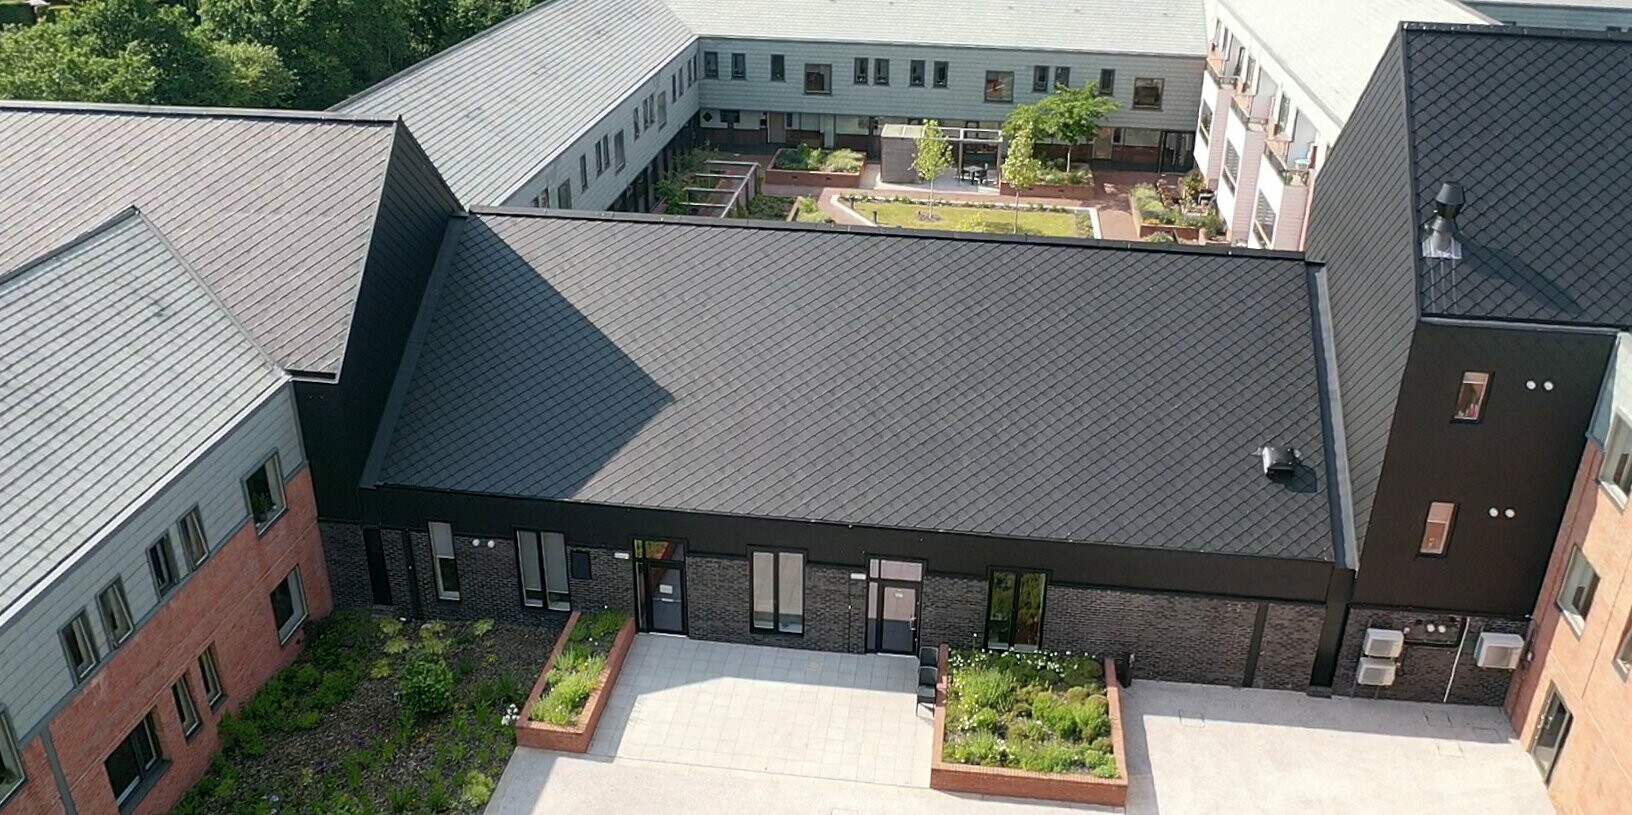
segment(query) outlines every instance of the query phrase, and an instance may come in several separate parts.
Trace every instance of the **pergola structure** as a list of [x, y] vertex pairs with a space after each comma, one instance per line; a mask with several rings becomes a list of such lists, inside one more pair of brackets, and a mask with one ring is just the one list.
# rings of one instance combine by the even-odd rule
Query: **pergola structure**
[[712, 186], [688, 186], [683, 189], [687, 199], [671, 206], [684, 209], [683, 214], [697, 214], [715, 217], [727, 217], [739, 207], [746, 207], [757, 193], [758, 185], [757, 180], [764, 169], [758, 163], [750, 161], [708, 160], [702, 172], [695, 173], [692, 178], [700, 182], [712, 182]]

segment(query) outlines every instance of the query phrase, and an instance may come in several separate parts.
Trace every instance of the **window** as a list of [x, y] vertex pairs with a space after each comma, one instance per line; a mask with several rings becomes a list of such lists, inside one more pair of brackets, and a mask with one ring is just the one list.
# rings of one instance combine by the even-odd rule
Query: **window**
[[4, 710], [0, 710], [0, 802], [4, 802], [23, 782], [26, 776], [19, 749], [9, 716]]
[[1013, 98], [1013, 87], [1014, 77], [1013, 72], [995, 71], [987, 71], [985, 80], [984, 93], [984, 100], [988, 102], [1011, 102]]
[[1603, 483], [1619, 493], [1618, 497], [1624, 502], [1627, 496], [1632, 494], [1632, 427], [1618, 414], [1613, 421], [1600, 478]]
[[686, 64], [686, 88], [688, 89], [694, 85], [695, 81], [695, 56], [693, 61]]
[[430, 522], [428, 526], [435, 566], [434, 571], [438, 597], [445, 600], [460, 600], [460, 585], [451, 526], [443, 522]]
[[720, 119], [723, 124], [734, 125], [740, 124], [740, 110], [720, 110]]
[[753, 550], [750, 554], [752, 597], [751, 624], [755, 630], [772, 631], [791, 634], [803, 634], [803, 582], [804, 554], [799, 552]]
[[679, 79], [680, 74], [677, 71], [675, 74], [671, 74], [671, 89], [669, 97], [672, 101], [677, 101], [679, 94], [679, 88], [680, 84]]
[[890, 84], [889, 73], [890, 61], [887, 59], [875, 59], [873, 64], [874, 84], [881, 86], [887, 86]]
[[807, 63], [804, 67], [804, 93], [811, 95], [826, 95], [831, 94], [831, 78], [832, 68], [831, 64], [813, 64]]
[[571, 607], [567, 578], [567, 567], [564, 535], [552, 532], [523, 531], [517, 531], [518, 551], [522, 581], [523, 604], [532, 607], [547, 607], [551, 610], [570, 611]]
[[986, 646], [993, 650], [1036, 651], [1040, 646], [1045, 592], [1047, 579], [1046, 574], [1034, 571], [995, 570], [991, 573], [987, 619]]
[[251, 513], [259, 532], [263, 532], [285, 509], [284, 496], [278, 457], [275, 453], [270, 456], [253, 472], [244, 481], [245, 490]]
[[225, 698], [226, 694], [220, 677], [217, 660], [212, 644], [199, 655], [198, 660], [202, 682], [207, 704], [213, 709]]
[[639, 140], [642, 114], [641, 109], [635, 109], [631, 111], [632, 115], [632, 125], [634, 139]]
[[1592, 604], [1599, 580], [1597, 574], [1578, 545], [1572, 552], [1557, 600], [1557, 604], [1566, 619], [1578, 635], [1581, 631]]
[[1203, 100], [1198, 118], [1199, 124], [1199, 133], [1201, 140], [1205, 143], [1210, 141], [1213, 113], [1211, 105], [1207, 102]]
[[547, 209], [551, 207], [550, 198], [550, 191], [546, 189], [538, 192], [533, 201], [535, 207]]
[[205, 560], [209, 553], [208, 544], [203, 527], [200, 510], [195, 506], [177, 522], [177, 531], [183, 555], [189, 567], [195, 570]]
[[710, 51], [703, 54], [703, 71], [705, 79], [718, 79], [718, 53]]
[[116, 802], [122, 806], [144, 781], [154, 777], [161, 759], [151, 711], [105, 760], [105, 767]]
[[949, 83], [949, 63], [945, 61], [937, 61], [934, 63], [933, 86], [936, 88], [947, 88]]
[[191, 738], [201, 727], [201, 721], [190, 690], [186, 675], [185, 674], [172, 685], [172, 694], [177, 710], [178, 720], [181, 726], [184, 736]]
[[1444, 554], [1453, 525], [1457, 504], [1453, 502], [1432, 502], [1429, 508], [1423, 536], [1419, 548], [1419, 553], [1423, 555], [1439, 556]]
[[559, 208], [566, 209], [570, 209], [572, 205], [571, 198], [571, 188], [570, 181], [562, 181], [558, 187], [557, 192], [557, 204]]
[[925, 60], [911, 60], [909, 63], [909, 87], [925, 87]]
[[731, 79], [736, 80], [746, 80], [746, 55], [743, 53], [733, 53], [731, 56]]
[[[1628, 624], [1623, 634], [1614, 659], [1616, 666], [1625, 678], [1628, 673], [1632, 673], [1632, 620]], [[4, 795], [4, 780], [0, 777], [0, 796]]]
[[1482, 416], [1482, 409], [1488, 389], [1490, 374], [1486, 372], [1464, 372], [1459, 389], [1453, 421], [1478, 422]]
[[620, 172], [626, 167], [626, 157], [624, 133], [621, 129], [614, 136], [614, 142], [615, 170]]
[[606, 163], [606, 152], [602, 143], [598, 140], [595, 144], [595, 154], [596, 176], [599, 177], [604, 171]]
[[70, 622], [60, 630], [60, 635], [71, 672], [76, 681], [83, 679], [94, 669], [98, 661], [98, 656], [86, 613], [82, 610], [72, 618]]
[[612, 149], [610, 135], [602, 135], [601, 145], [602, 152], [605, 157], [605, 169], [611, 169], [612, 165]]
[[770, 77], [771, 81], [780, 82], [785, 81], [785, 60], [784, 55], [779, 54], [775, 54], [770, 56]]
[[1163, 91], [1165, 79], [1137, 78], [1134, 80], [1133, 101], [1132, 107], [1136, 109], [1159, 110], [1162, 106]]
[[1102, 96], [1115, 96], [1115, 91], [1116, 71], [1113, 69], [1101, 69], [1098, 85], [1098, 93]]
[[1032, 90], [1036, 93], [1047, 93], [1049, 89], [1049, 84], [1050, 70], [1049, 66], [1038, 65], [1033, 67], [1033, 77]]
[[280, 642], [286, 642], [306, 619], [306, 604], [298, 566], [271, 592], [270, 599], [274, 615], [274, 620], [279, 633]]
[[147, 549], [147, 556], [157, 595], [162, 600], [177, 584], [176, 569], [169, 534], [167, 533]]
[[97, 595], [97, 604], [110, 648], [116, 647], [124, 642], [132, 631], [133, 625], [127, 599], [121, 579], [117, 578]]
[[589, 184], [589, 176], [587, 156], [581, 153], [579, 163], [580, 191], [587, 191]]
[[869, 62], [867, 57], [854, 58], [854, 70], [853, 83], [859, 85], [868, 84]]
[[1054, 88], [1069, 87], [1070, 83], [1070, 67], [1059, 66], [1055, 68], [1054, 77]]
[[666, 127], [667, 121], [667, 105], [664, 97], [659, 95], [657, 99], [657, 106], [658, 128]]

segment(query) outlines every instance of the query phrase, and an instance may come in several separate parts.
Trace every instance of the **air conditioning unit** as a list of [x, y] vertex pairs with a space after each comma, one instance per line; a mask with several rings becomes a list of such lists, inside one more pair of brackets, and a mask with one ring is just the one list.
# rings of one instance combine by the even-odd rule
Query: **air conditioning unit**
[[1396, 664], [1392, 660], [1367, 657], [1362, 657], [1357, 669], [1356, 680], [1357, 684], [1361, 685], [1381, 687], [1392, 685], [1394, 681], [1396, 672]]
[[1367, 628], [1363, 643], [1363, 656], [1389, 660], [1396, 659], [1402, 654], [1404, 642], [1404, 635], [1402, 631], [1387, 629]]
[[1519, 665], [1524, 647], [1524, 639], [1520, 635], [1505, 633], [1484, 632], [1479, 635], [1476, 647], [1476, 665], [1481, 668], [1508, 670], [1515, 669]]

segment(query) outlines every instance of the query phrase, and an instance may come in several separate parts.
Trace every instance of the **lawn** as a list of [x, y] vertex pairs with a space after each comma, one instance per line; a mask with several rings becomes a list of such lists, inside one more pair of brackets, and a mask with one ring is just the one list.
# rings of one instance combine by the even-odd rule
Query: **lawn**
[[218, 725], [223, 747], [205, 776], [172, 811], [178, 815], [217, 813], [364, 815], [417, 815], [481, 813], [514, 747], [514, 718], [527, 695], [527, 683], [548, 656], [558, 632], [547, 627], [495, 625], [491, 620], [411, 626], [393, 618], [375, 619], [357, 613], [338, 613], [307, 627], [307, 643], [300, 657]]
[[1008, 767], [1038, 772], [1083, 773], [1103, 778], [1117, 778], [1118, 772], [1112, 745], [1110, 715], [1102, 665], [1092, 656], [1041, 652], [1024, 654], [982, 651], [958, 651], [950, 654], [943, 761], [991, 767]]
[[933, 208], [934, 220], [929, 219], [930, 208], [926, 204], [894, 201], [885, 202], [864, 200], [845, 200], [857, 213], [884, 226], [1006, 234], [1015, 234], [1066, 237], [1093, 237], [1091, 219], [1086, 211], [1077, 212], [1060, 209], [1024, 209], [1019, 214], [1017, 230], [1014, 210], [995, 207], [975, 207], [938, 204]]

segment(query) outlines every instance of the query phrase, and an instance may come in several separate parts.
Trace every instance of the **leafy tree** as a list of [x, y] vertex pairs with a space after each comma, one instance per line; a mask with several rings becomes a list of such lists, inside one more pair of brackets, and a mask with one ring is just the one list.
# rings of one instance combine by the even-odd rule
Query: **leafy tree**
[[916, 152], [913, 168], [920, 179], [928, 182], [930, 186], [930, 218], [934, 219], [935, 189], [935, 179], [952, 165], [951, 147], [937, 121], [932, 119], [925, 122], [921, 136], [916, 141]]
[[144, 103], [150, 100], [159, 75], [149, 54], [140, 43], [130, 43], [113, 54], [105, 54], [94, 39], [74, 34], [58, 24], [41, 24], [29, 27], [0, 32], [0, 98], [126, 103]]
[[414, 41], [410, 0], [203, 0], [200, 12], [209, 33], [233, 42], [257, 42], [273, 47], [299, 80], [299, 88], [291, 100], [295, 107], [321, 109], [417, 60], [423, 53]]
[[1018, 105], [1006, 120], [1003, 128], [1004, 134], [1010, 138], [1023, 131], [1037, 138], [1060, 141], [1067, 145], [1066, 170], [1070, 170], [1072, 148], [1089, 140], [1096, 133], [1100, 123], [1107, 114], [1121, 107], [1114, 99], [1099, 95], [1097, 84], [1091, 83], [1078, 90], [1060, 85], [1049, 95], [1036, 103]]
[[1009, 184], [1015, 191], [1015, 209], [1014, 232], [1018, 233], [1021, 193], [1037, 184], [1043, 170], [1042, 163], [1033, 155], [1033, 141], [1030, 131], [1022, 130], [1012, 136], [1003, 165], [1003, 181]]
[[141, 101], [159, 104], [216, 104], [220, 95], [221, 80], [212, 57], [212, 42], [196, 29], [187, 11], [179, 6], [161, 5], [155, 0], [94, 0], [74, 6], [54, 25], [62, 28], [69, 36], [83, 38], [99, 57], [115, 58], [134, 44], [148, 54], [156, 74], [150, 97]]
[[295, 76], [284, 64], [274, 48], [254, 42], [214, 42], [212, 50], [214, 69], [221, 81], [220, 90], [215, 104], [238, 107], [279, 107], [292, 97], [298, 86]]

